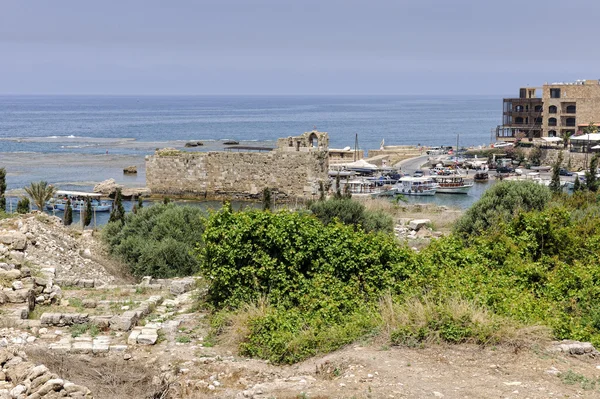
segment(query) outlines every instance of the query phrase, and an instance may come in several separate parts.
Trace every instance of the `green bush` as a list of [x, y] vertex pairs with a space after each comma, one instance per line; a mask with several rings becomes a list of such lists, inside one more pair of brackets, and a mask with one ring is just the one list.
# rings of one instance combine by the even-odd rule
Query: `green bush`
[[518, 181], [514, 182], [507, 181], [496, 184], [485, 192], [482, 196], [465, 214], [457, 223], [453, 232], [465, 237], [477, 233], [482, 232], [489, 228], [511, 220], [516, 215], [520, 212], [526, 212], [532, 210], [540, 210], [544, 208], [551, 198], [551, 192], [547, 187], [534, 183], [536, 182]]
[[197, 245], [202, 245], [202, 235], [204, 231], [205, 220], [203, 211], [197, 207], [170, 205], [156, 205], [139, 209], [136, 214], [127, 214], [124, 225], [120, 220], [107, 224], [103, 231], [103, 239], [108, 243], [110, 252], [124, 261], [130, 268], [132, 274], [136, 276], [150, 275], [156, 277], [168, 278], [178, 276], [185, 276], [197, 273], [199, 269], [199, 261], [193, 252]]
[[364, 205], [357, 201], [347, 198], [334, 198], [324, 201], [320, 201], [312, 203], [309, 208], [314, 215], [326, 225], [330, 224], [336, 219], [345, 224], [363, 227], [364, 231], [372, 231], [393, 232], [393, 218], [389, 215], [382, 211], [370, 211], [365, 209]]
[[298, 213], [285, 211], [274, 213], [257, 211], [233, 212], [224, 208], [209, 219], [204, 237], [205, 246], [202, 255], [202, 272], [211, 282], [208, 293], [209, 301], [217, 308], [228, 306], [236, 307], [242, 303], [254, 301], [263, 296], [276, 306], [302, 306], [308, 309], [317, 310], [326, 306], [337, 309], [351, 309], [359, 302], [378, 298], [381, 291], [393, 285], [394, 281], [405, 277], [403, 266], [413, 258], [412, 250], [398, 246], [392, 235], [367, 233], [339, 223], [332, 223], [325, 226], [317, 219]]
[[23, 197], [18, 201], [16, 211], [20, 214], [26, 214], [30, 212], [30, 201], [28, 197]]

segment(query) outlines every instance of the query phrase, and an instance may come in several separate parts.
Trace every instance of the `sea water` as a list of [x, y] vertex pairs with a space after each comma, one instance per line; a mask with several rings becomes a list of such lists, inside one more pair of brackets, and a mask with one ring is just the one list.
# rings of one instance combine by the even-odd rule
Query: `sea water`
[[[0, 96], [0, 165], [7, 168], [8, 189], [22, 188], [32, 181], [45, 180], [64, 189], [88, 190], [97, 182], [113, 177], [119, 182], [133, 186], [144, 186], [143, 156], [154, 153], [155, 148], [170, 146], [181, 147], [187, 141], [202, 141], [205, 145], [192, 150], [199, 151], [224, 149], [224, 140], [233, 139], [245, 144], [274, 146], [276, 138], [298, 135], [315, 128], [329, 133], [331, 148], [354, 147], [356, 134], [360, 150], [378, 149], [384, 139], [386, 145], [456, 145], [458, 137], [460, 146], [477, 146], [489, 143], [492, 138], [490, 132], [501, 120], [502, 96], [162, 96]], [[123, 176], [122, 167], [136, 164], [141, 172], [136, 176]]]

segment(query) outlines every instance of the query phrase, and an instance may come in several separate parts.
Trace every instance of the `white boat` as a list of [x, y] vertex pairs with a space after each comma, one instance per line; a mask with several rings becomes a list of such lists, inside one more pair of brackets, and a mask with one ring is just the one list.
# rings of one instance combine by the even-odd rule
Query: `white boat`
[[449, 176], [437, 176], [433, 177], [434, 182], [438, 184], [437, 193], [458, 194], [467, 194], [469, 190], [475, 183], [471, 180], [465, 180], [462, 176], [458, 175], [453, 175]]
[[109, 212], [112, 208], [112, 203], [109, 201], [101, 200], [101, 194], [84, 192], [59, 190], [55, 194], [53, 198], [46, 202], [46, 209], [53, 211], [64, 211], [66, 208], [67, 200], [71, 200], [71, 205], [74, 212], [82, 210], [85, 210], [86, 204], [86, 199], [90, 198], [93, 212]]
[[435, 194], [438, 186], [431, 177], [413, 177], [407, 176], [401, 178], [395, 186], [397, 193], [405, 195], [426, 196], [430, 196]]

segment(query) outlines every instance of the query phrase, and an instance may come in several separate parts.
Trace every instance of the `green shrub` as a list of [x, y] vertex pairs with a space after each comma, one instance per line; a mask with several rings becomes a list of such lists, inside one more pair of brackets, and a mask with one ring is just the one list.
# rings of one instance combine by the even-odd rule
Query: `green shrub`
[[550, 190], [546, 187], [533, 182], [521, 181], [514, 182], [506, 181], [496, 184], [485, 192], [482, 196], [465, 214], [457, 223], [455, 227], [454, 232], [464, 237], [477, 233], [504, 222], [508, 222], [516, 215], [520, 212], [526, 212], [532, 210], [542, 210], [550, 200], [551, 196]]
[[326, 225], [330, 224], [336, 219], [345, 224], [363, 227], [364, 231], [375, 231], [392, 232], [393, 228], [393, 218], [389, 215], [382, 211], [370, 211], [365, 209], [364, 205], [357, 201], [347, 198], [335, 198], [324, 201], [312, 202], [309, 208], [314, 215]]
[[102, 238], [108, 243], [110, 252], [124, 261], [130, 268], [132, 274], [138, 276], [150, 275], [156, 277], [168, 278], [178, 276], [185, 276], [195, 274], [199, 269], [199, 261], [193, 252], [197, 245], [202, 245], [202, 235], [204, 231], [205, 220], [203, 211], [197, 207], [170, 205], [156, 205], [139, 209], [136, 214], [128, 214], [123, 225], [120, 221], [108, 223], [103, 230]]
[[355, 231], [352, 226], [334, 223], [325, 226], [318, 220], [309, 216], [287, 211], [275, 213], [252, 211], [234, 213], [224, 208], [209, 219], [204, 237], [205, 245], [202, 255], [202, 271], [211, 283], [208, 292], [209, 301], [217, 308], [225, 306], [237, 306], [245, 302], [253, 302], [264, 295], [273, 305], [301, 306], [315, 310], [327, 306], [337, 309], [352, 308], [359, 302], [370, 299], [376, 299], [381, 291], [393, 285], [396, 280], [405, 278], [404, 267], [414, 257], [411, 250], [398, 246], [393, 236]]
[[20, 214], [25, 214], [29, 213], [30, 209], [30, 201], [28, 197], [23, 197], [18, 201], [16, 211]]

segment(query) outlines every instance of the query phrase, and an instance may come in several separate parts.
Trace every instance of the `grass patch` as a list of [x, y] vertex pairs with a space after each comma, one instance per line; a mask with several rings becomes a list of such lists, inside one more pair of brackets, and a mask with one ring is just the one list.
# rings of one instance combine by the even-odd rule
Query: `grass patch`
[[600, 379], [596, 379], [596, 380], [588, 378], [581, 374], [572, 371], [571, 369], [566, 372], [560, 374], [560, 378], [563, 383], [567, 385], [579, 385], [582, 389], [587, 390], [594, 390], [598, 387], [600, 383]]
[[550, 332], [548, 328], [535, 326], [525, 327], [520, 323], [494, 314], [485, 308], [465, 299], [453, 298], [438, 300], [412, 298], [402, 302], [396, 301], [388, 294], [380, 302], [379, 310], [382, 322], [381, 331], [385, 340], [393, 345], [402, 345], [413, 347], [426, 343], [474, 343], [485, 346], [489, 345], [504, 344], [518, 348], [529, 347], [535, 343], [549, 340]]
[[188, 335], [181, 335], [177, 336], [175, 341], [178, 343], [190, 343], [191, 341], [191, 337]]
[[100, 334], [100, 330], [97, 325], [90, 323], [85, 323], [81, 324], [77, 324], [71, 325], [69, 329], [70, 329], [71, 337], [75, 338], [88, 333], [91, 337], [95, 337]]

